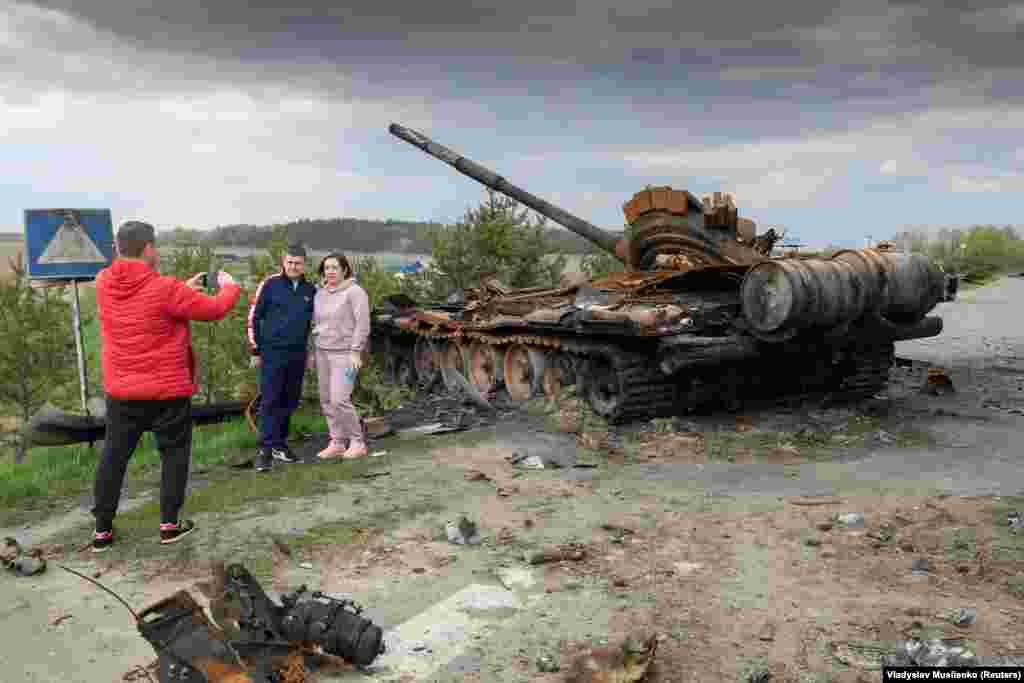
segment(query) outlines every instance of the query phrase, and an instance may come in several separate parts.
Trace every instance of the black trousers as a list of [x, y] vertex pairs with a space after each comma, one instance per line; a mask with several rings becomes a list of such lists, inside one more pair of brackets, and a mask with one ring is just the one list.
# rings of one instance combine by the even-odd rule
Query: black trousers
[[107, 405], [105, 447], [96, 471], [93, 514], [96, 519], [96, 531], [110, 531], [117, 511], [129, 461], [133, 454], [143, 433], [150, 430], [154, 433], [161, 460], [160, 506], [162, 523], [176, 523], [184, 501], [189, 474], [192, 438], [192, 407], [191, 398], [160, 400], [123, 400], [107, 397]]
[[305, 350], [274, 350], [263, 352], [261, 367], [260, 429], [261, 437], [261, 446], [269, 448], [283, 448], [286, 444], [292, 415], [299, 406], [307, 359]]

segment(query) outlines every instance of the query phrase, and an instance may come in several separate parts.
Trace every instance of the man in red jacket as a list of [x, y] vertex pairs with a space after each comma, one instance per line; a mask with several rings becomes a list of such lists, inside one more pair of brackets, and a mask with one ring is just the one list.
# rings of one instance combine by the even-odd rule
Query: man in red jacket
[[221, 320], [239, 300], [241, 289], [227, 272], [218, 273], [219, 292], [213, 297], [200, 291], [201, 272], [185, 282], [158, 273], [159, 256], [153, 225], [130, 220], [120, 227], [116, 238], [118, 257], [96, 276], [96, 297], [102, 337], [102, 371], [107, 400], [105, 447], [96, 471], [93, 515], [96, 519], [93, 552], [108, 550], [114, 540], [113, 525], [128, 464], [144, 431], [153, 431], [161, 458], [160, 543], [174, 543], [195, 529], [192, 520], [179, 521], [178, 515], [184, 502], [190, 464], [192, 433], [191, 398], [197, 389], [189, 320]]

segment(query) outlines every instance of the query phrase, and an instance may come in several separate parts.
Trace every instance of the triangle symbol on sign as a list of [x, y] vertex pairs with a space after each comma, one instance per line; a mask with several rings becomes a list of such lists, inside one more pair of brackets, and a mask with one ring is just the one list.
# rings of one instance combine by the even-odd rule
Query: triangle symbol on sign
[[67, 212], [63, 222], [38, 259], [38, 263], [43, 264], [72, 263], [106, 263], [107, 259], [87, 233], [84, 227], [72, 212]]

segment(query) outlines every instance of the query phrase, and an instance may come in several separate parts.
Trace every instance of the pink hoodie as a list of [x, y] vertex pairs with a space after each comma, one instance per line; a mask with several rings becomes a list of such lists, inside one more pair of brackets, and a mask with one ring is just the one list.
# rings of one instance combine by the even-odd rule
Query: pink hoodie
[[314, 324], [315, 344], [317, 348], [332, 351], [363, 352], [366, 348], [370, 329], [368, 297], [364, 289], [350, 279], [342, 281], [337, 287], [322, 286], [318, 289], [314, 299]]

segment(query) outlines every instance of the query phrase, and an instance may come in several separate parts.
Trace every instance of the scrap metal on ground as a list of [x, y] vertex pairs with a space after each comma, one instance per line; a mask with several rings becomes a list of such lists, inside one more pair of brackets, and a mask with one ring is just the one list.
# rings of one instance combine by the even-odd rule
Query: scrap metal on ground
[[211, 601], [211, 611], [219, 623], [211, 621], [203, 608], [187, 590], [181, 590], [137, 613], [124, 600], [94, 580], [66, 567], [62, 567], [110, 593], [130, 611], [142, 637], [151, 644], [158, 657], [156, 668], [160, 683], [304, 683], [308, 669], [305, 659], [322, 655], [336, 657], [357, 668], [367, 668], [384, 650], [383, 630], [361, 615], [362, 609], [350, 601], [333, 598], [303, 586], [293, 592], [282, 596], [280, 605], [272, 601], [249, 571], [238, 563], [215, 571]]
[[923, 255], [896, 252], [887, 244], [881, 249], [842, 250], [829, 258], [769, 257], [779, 235], [772, 229], [757, 236], [754, 222], [739, 216], [732, 195], [717, 193], [700, 200], [686, 190], [648, 186], [623, 205], [629, 229], [624, 237], [611, 234], [515, 186], [497, 174], [408, 128], [392, 123], [390, 132], [488, 187], [506, 195], [589, 240], [624, 263], [624, 270], [595, 280], [578, 273], [563, 276], [562, 286], [509, 289], [493, 278], [484, 278], [479, 287], [453, 293], [445, 303], [420, 304], [401, 294], [389, 298], [372, 313], [372, 350], [382, 354], [391, 380], [429, 389], [442, 383], [450, 390], [466, 391], [467, 382], [478, 390], [470, 396], [479, 405], [502, 384], [513, 399], [521, 402], [542, 394], [556, 399], [563, 385], [572, 384], [596, 413], [614, 423], [670, 415], [710, 407], [738, 408], [749, 399], [825, 395], [840, 399], [861, 399], [879, 392], [886, 383], [896, 341], [934, 336], [942, 331], [942, 319], [929, 314], [939, 302], [950, 299], [949, 277]]
[[[104, 439], [106, 430], [106, 421], [104, 416], [75, 414], [68, 412], [47, 404], [31, 417], [22, 431], [29, 444], [33, 446], [57, 446], [96, 442]], [[223, 422], [244, 414], [246, 403], [233, 401], [207, 404], [193, 404], [192, 409], [192, 420], [195, 425], [205, 425]]]

